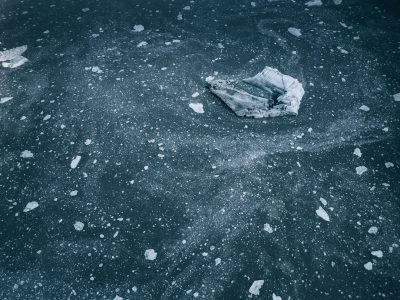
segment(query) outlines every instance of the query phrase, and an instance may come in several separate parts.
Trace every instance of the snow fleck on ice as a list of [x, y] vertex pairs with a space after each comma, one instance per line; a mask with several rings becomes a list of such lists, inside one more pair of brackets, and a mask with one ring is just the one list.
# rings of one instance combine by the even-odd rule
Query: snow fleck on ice
[[138, 43], [137, 47], [143, 47], [147, 45], [148, 43], [145, 41], [141, 41], [143, 42]]
[[400, 101], [400, 93], [395, 94], [393, 95], [394, 101]]
[[368, 231], [369, 234], [377, 234], [378, 230], [378, 228], [374, 226], [373, 226], [369, 228]]
[[192, 94], [192, 97], [195, 98], [199, 96], [200, 94], [197, 92], [196, 92]]
[[249, 289], [249, 292], [254, 295], [258, 295], [260, 294], [260, 290], [264, 283], [264, 280], [258, 280], [254, 281]]
[[366, 262], [368, 263], [364, 264], [364, 267], [365, 269], [370, 271], [371, 269], [372, 271], [373, 264], [372, 266], [372, 262]]
[[289, 27], [288, 30], [289, 33], [297, 37], [301, 36], [302, 34], [301, 35], [301, 30], [293, 27]]
[[379, 258], [382, 258], [383, 256], [383, 251], [379, 250], [375, 250], [377, 251], [371, 251], [371, 253], [374, 257], [375, 256]]
[[157, 255], [157, 251], [156, 253], [154, 249], [147, 249], [145, 252], [145, 259], [147, 260], [151, 260], [151, 261], [156, 259]]
[[144, 30], [144, 26], [139, 24], [140, 25], [134, 25], [133, 31], [136, 32], [140, 32]]
[[39, 206], [38, 202], [34, 201], [27, 203], [26, 207], [24, 208], [23, 212], [28, 212], [38, 207]]
[[264, 230], [269, 233], [273, 233], [274, 230], [273, 229], [270, 224], [266, 223], [264, 225]]
[[199, 113], [204, 113], [204, 111], [203, 104], [199, 103], [190, 103], [189, 106], [194, 112]]
[[13, 99], [13, 97], [4, 97], [0, 99], [0, 104], [6, 103], [7, 102]]
[[306, 2], [305, 5], [310, 7], [311, 6], [321, 6], [323, 4], [321, 0], [313, 0]]
[[326, 211], [320, 206], [319, 207], [316, 211], [316, 214], [321, 218], [324, 220], [329, 222], [330, 220], [330, 218]]
[[79, 191], [75, 190], [70, 192], [70, 196], [75, 196], [79, 193], [77, 192]]
[[79, 155], [75, 157], [71, 162], [70, 167], [73, 169], [75, 169], [79, 163], [81, 159], [81, 155], [80, 157]]
[[365, 111], [366, 112], [370, 111], [370, 108], [368, 106], [364, 105], [363, 105], [358, 109]]
[[33, 157], [33, 153], [32, 152], [28, 150], [24, 150], [23, 152], [22, 150], [20, 157], [25, 158], [31, 158]]
[[361, 150], [359, 148], [355, 148], [353, 154], [359, 157], [363, 156], [362, 155]]
[[84, 223], [83, 223], [79, 221], [75, 221], [74, 226], [75, 230], [80, 231], [82, 231], [84, 227]]
[[359, 175], [361, 175], [368, 170], [367, 169], [365, 166], [359, 166], [357, 167], [356, 168], [356, 173]]

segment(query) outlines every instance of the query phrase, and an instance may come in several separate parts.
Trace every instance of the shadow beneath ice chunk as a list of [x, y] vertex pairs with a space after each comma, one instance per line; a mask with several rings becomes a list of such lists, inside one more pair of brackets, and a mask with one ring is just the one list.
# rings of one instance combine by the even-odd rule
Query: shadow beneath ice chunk
[[226, 80], [216, 79], [208, 82], [210, 91], [217, 96], [233, 110], [236, 115], [259, 118], [266, 117], [273, 117], [287, 115], [297, 115], [304, 92], [302, 85], [298, 80], [287, 75], [282, 74], [277, 70], [266, 66], [263, 71], [252, 77], [241, 80]]

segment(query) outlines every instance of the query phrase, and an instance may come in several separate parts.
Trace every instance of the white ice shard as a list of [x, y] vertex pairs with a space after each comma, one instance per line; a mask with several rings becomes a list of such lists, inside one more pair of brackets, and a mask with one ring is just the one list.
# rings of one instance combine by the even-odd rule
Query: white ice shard
[[28, 59], [21, 55], [27, 50], [27, 44], [22, 46], [11, 49], [0, 51], [0, 63], [1, 61], [3, 67], [6, 68], [14, 68], [18, 67], [22, 65], [28, 61]]
[[254, 281], [249, 289], [249, 293], [253, 294], [254, 295], [258, 295], [260, 294], [260, 290], [264, 283], [264, 280], [257, 280], [255, 281]]
[[[266, 117], [273, 117], [287, 115], [297, 115], [304, 92], [302, 84], [296, 79], [290, 76], [283, 74], [276, 69], [269, 67], [265, 67], [264, 70], [252, 77], [241, 80], [225, 80], [217, 79], [209, 81], [209, 87], [211, 91], [223, 101], [239, 116], [243, 116], [259, 118]], [[240, 88], [242, 82], [246, 83], [249, 89], [256, 87], [262, 96], [257, 96]]]

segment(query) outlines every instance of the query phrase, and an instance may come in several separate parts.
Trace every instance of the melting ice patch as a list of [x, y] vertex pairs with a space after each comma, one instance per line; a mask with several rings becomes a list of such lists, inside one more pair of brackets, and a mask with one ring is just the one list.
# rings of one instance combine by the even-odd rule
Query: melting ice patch
[[[297, 115], [304, 92], [302, 84], [296, 79], [290, 76], [281, 73], [276, 69], [269, 67], [265, 67], [264, 70], [252, 77], [244, 79], [240, 81], [232, 80], [225, 80], [217, 79], [209, 81], [209, 87], [211, 92], [217, 96], [224, 102], [239, 116], [243, 116], [259, 118], [266, 117], [273, 117], [287, 115]], [[258, 96], [250, 93], [238, 87], [244, 82], [249, 89], [256, 88], [260, 92], [262, 96]]]
[[28, 61], [28, 59], [21, 55], [27, 50], [27, 44], [22, 46], [11, 49], [0, 51], [0, 63], [1, 61], [3, 67], [6, 68], [14, 68], [18, 67], [22, 65]]
[[260, 290], [264, 283], [264, 280], [258, 280], [254, 281], [249, 289], [249, 292], [254, 295], [258, 295], [260, 294]]

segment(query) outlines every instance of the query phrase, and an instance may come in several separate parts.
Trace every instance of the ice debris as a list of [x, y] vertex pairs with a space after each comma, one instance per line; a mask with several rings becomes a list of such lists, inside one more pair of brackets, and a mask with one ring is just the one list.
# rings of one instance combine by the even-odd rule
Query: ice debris
[[81, 221], [76, 221], [74, 224], [74, 226], [75, 230], [80, 231], [82, 231], [84, 227], [84, 223], [80, 222]]
[[264, 226], [264, 230], [269, 233], [273, 233], [274, 230], [273, 229], [271, 225], [267, 223], [265, 223]]
[[301, 36], [302, 34], [301, 35], [301, 30], [297, 28], [291, 27], [289, 27], [288, 30], [289, 33], [297, 37]]
[[33, 153], [32, 152], [28, 150], [24, 150], [23, 152], [22, 150], [20, 157], [25, 158], [31, 158], [33, 157]]
[[190, 103], [189, 106], [194, 112], [199, 113], [204, 113], [204, 109], [203, 104], [199, 103]]
[[76, 158], [75, 156], [71, 162], [70, 167], [73, 169], [75, 169], [79, 163], [81, 159], [81, 156], [77, 155]]
[[372, 270], [373, 264], [372, 266], [372, 262], [366, 262], [368, 263], [364, 264], [364, 268], [369, 271]]
[[258, 280], [254, 281], [249, 289], [249, 292], [254, 295], [258, 295], [260, 294], [260, 290], [264, 283], [264, 280]]
[[148, 260], [155, 260], [157, 256], [157, 251], [156, 253], [154, 249], [147, 249], [145, 252], [145, 259]]
[[6, 68], [14, 68], [18, 67], [22, 65], [28, 61], [28, 59], [21, 55], [27, 50], [27, 44], [22, 46], [11, 49], [0, 51], [0, 63], [1, 61], [3, 67]]
[[140, 24], [138, 25], [134, 25], [133, 31], [136, 32], [140, 32], [144, 30], [144, 26]]
[[[210, 91], [217, 96], [233, 110], [237, 116], [243, 116], [259, 118], [266, 117], [273, 117], [287, 115], [297, 115], [304, 92], [302, 84], [296, 79], [290, 76], [283, 74], [276, 69], [266, 66], [264, 70], [252, 77], [241, 80], [228, 80], [216, 79], [208, 82]], [[243, 90], [239, 86], [243, 81], [250, 89], [254, 87], [258, 88], [262, 96], [257, 96]]]
[[7, 102], [13, 99], [13, 97], [3, 97], [1, 98], [0, 99], [0, 104], [2, 104]]
[[330, 218], [326, 211], [320, 206], [319, 207], [316, 211], [316, 213], [319, 217], [328, 222], [330, 221]]
[[38, 207], [39, 206], [38, 202], [34, 201], [27, 203], [26, 207], [24, 208], [23, 212], [28, 212]]
[[400, 93], [395, 94], [393, 95], [394, 101], [400, 101]]
[[356, 168], [356, 173], [359, 175], [361, 175], [368, 170], [367, 169], [365, 166], [359, 166], [357, 167]]
[[306, 2], [305, 5], [310, 7], [311, 6], [321, 6], [323, 4], [321, 0], [313, 0]]

